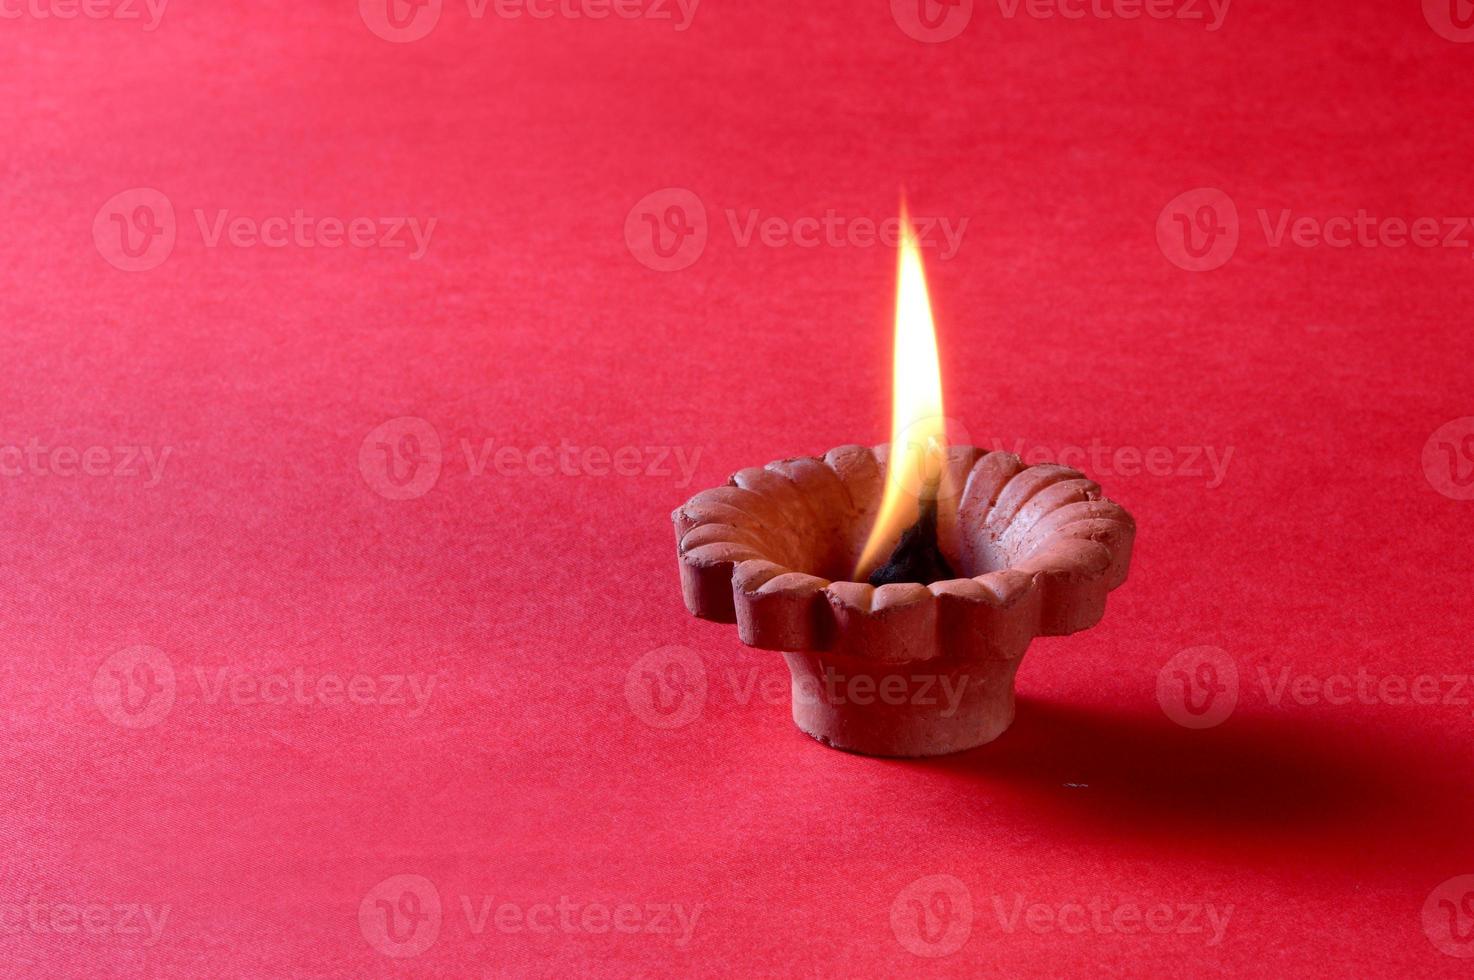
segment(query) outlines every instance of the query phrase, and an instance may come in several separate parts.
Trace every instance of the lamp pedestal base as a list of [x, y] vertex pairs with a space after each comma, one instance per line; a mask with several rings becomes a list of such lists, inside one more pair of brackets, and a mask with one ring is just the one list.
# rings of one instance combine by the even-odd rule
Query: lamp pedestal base
[[803, 732], [834, 748], [866, 755], [889, 757], [921, 757], [951, 754], [986, 744], [1005, 732], [1015, 716], [1014, 678], [1021, 659], [954, 662], [945, 658], [896, 665], [878, 664], [825, 653], [791, 652], [784, 654], [790, 670], [793, 720]]

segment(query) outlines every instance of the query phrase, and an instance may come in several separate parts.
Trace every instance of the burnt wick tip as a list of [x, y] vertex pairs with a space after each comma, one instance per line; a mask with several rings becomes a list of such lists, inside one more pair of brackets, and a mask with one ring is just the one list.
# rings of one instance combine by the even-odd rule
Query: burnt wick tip
[[902, 583], [928, 584], [958, 577], [941, 552], [937, 539], [937, 519], [936, 502], [934, 496], [923, 496], [917, 522], [903, 533], [896, 547], [887, 561], [870, 575], [868, 583], [873, 586]]

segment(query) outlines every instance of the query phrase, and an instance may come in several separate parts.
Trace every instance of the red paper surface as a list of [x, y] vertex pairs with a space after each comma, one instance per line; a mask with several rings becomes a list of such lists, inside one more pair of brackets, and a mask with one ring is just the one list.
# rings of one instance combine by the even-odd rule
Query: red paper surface
[[[1468, 4], [1377, 3], [1100, 6], [935, 5], [738, 3], [533, 7], [327, 3], [98, 7], [18, 0], [3, 6], [0, 276], [3, 503], [0, 962], [14, 976], [1124, 975], [1425, 976], [1466, 974], [1470, 915], [1471, 558], [1471, 264]], [[979, 444], [1072, 458], [1140, 522], [1132, 575], [1091, 632], [1035, 642], [1020, 673], [1017, 723], [993, 746], [935, 762], [881, 761], [829, 751], [792, 727], [780, 656], [743, 648], [731, 627], [693, 620], [680, 604], [669, 511], [739, 467], [886, 437], [894, 253], [865, 232], [894, 213], [901, 184], [933, 226], [927, 255], [950, 411]], [[1186, 728], [1176, 670], [1239, 683], [1216, 727]], [[647, 686], [687, 664], [685, 718], [650, 713]], [[1437, 244], [1403, 244], [1391, 219], [1434, 219]], [[676, 215], [656, 253], [647, 221]]]

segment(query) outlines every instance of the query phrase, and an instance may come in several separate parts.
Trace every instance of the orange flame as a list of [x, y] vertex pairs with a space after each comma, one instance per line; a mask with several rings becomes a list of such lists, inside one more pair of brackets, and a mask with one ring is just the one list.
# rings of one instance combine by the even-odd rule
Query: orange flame
[[882, 502], [876, 520], [857, 563], [855, 578], [861, 582], [892, 553], [903, 531], [918, 520], [922, 496], [935, 495], [947, 449], [938, 346], [919, 245], [903, 198], [900, 211], [901, 237], [898, 260], [898, 280], [895, 319], [891, 447]]

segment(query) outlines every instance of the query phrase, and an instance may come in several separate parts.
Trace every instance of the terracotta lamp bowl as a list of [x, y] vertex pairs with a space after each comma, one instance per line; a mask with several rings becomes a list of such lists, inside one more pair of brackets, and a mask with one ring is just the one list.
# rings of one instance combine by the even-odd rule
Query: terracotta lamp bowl
[[699, 618], [737, 624], [740, 639], [749, 646], [784, 652], [792, 677], [793, 719], [800, 729], [833, 748], [880, 756], [928, 756], [960, 751], [991, 741], [1006, 729], [1014, 717], [1014, 675], [1034, 636], [1072, 634], [1101, 620], [1107, 593], [1126, 579], [1136, 527], [1130, 515], [1077, 470], [1053, 464], [1026, 466], [1012, 453], [951, 446], [943, 486], [956, 489], [937, 500], [937, 545], [959, 578], [929, 583], [871, 585], [849, 580], [880, 503], [889, 448], [853, 446], [833, 449], [822, 458], [798, 457], [738, 471], [725, 486], [701, 492], [673, 513], [685, 604]]

